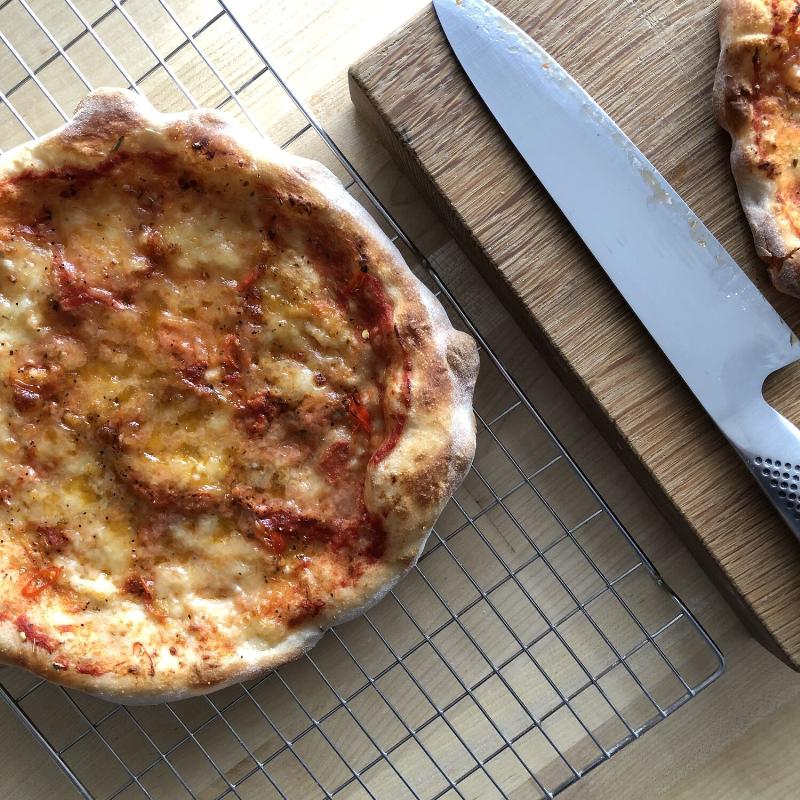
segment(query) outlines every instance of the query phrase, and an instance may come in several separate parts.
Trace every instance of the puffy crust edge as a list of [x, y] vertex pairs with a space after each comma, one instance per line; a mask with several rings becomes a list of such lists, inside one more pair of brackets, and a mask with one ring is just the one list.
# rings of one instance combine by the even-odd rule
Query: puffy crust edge
[[759, 157], [754, 134], [752, 108], [748, 96], [753, 88], [745, 65], [751, 63], [755, 48], [766, 48], [771, 42], [772, 15], [770, 6], [762, 0], [722, 0], [719, 12], [720, 55], [715, 77], [712, 99], [714, 114], [720, 126], [728, 132], [732, 139], [731, 166], [741, 203], [750, 227], [758, 256], [766, 262], [771, 279], [776, 288], [785, 293], [800, 297], [800, 238], [775, 211], [776, 185], [765, 171], [759, 168]]
[[369, 509], [383, 518], [388, 541], [386, 557], [367, 568], [358, 585], [342, 592], [310, 623], [292, 630], [279, 644], [245, 657], [235, 652], [214, 674], [203, 674], [201, 665], [149, 679], [111, 674], [92, 676], [69, 671], [53, 672], [50, 654], [22, 643], [15, 627], [9, 620], [0, 621], [0, 661], [24, 667], [47, 678], [115, 702], [152, 703], [177, 700], [220, 689], [237, 682], [252, 679], [305, 653], [319, 640], [326, 628], [353, 619], [378, 602], [416, 564], [436, 518], [469, 469], [475, 451], [475, 421], [471, 405], [479, 364], [477, 347], [471, 336], [453, 329], [443, 309], [429, 290], [413, 275], [401, 255], [370, 215], [348, 194], [338, 179], [322, 164], [283, 152], [276, 145], [247, 131], [220, 113], [204, 110], [178, 114], [160, 114], [142, 97], [125, 90], [99, 89], [81, 101], [72, 120], [51, 133], [7, 152], [0, 159], [0, 179], [27, 169], [37, 171], [67, 165], [90, 165], [107, 156], [110, 145], [134, 133], [156, 148], [176, 149], [188, 139], [203, 139], [216, 157], [242, 168], [270, 174], [271, 181], [312, 200], [316, 211], [357, 239], [393, 303], [396, 330], [411, 362], [411, 393], [407, 423], [394, 450], [379, 465], [368, 467], [365, 497]]

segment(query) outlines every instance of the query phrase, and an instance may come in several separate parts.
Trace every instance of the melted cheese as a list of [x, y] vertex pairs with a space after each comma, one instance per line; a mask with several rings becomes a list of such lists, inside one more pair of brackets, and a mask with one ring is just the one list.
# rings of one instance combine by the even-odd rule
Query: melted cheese
[[324, 607], [340, 588], [355, 580], [380, 531], [365, 516], [363, 493], [365, 465], [385, 434], [379, 390], [388, 356], [373, 345], [382, 333], [348, 281], [361, 268], [354, 252], [343, 277], [312, 247], [313, 219], [288, 210], [272, 188], [247, 176], [198, 169], [189, 145], [185, 159], [120, 154], [80, 177], [61, 172], [8, 179], [0, 191], [0, 370], [5, 377], [0, 396], [2, 618], [15, 620], [32, 647], [51, 648], [60, 668], [142, 675], [192, 662], [212, 667], [233, 653], [262, 651]]

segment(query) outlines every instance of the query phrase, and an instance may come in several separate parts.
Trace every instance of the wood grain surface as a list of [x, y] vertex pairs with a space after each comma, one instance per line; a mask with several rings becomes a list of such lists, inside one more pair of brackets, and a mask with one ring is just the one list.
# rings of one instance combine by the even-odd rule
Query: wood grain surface
[[[424, 5], [423, 0], [323, 0], [313, 3], [272, 0], [257, 4], [240, 2], [237, 10], [367, 180], [428, 255], [448, 255], [437, 264], [473, 320], [668, 581], [695, 611], [727, 656], [727, 674], [704, 692], [563, 794], [569, 800], [639, 800], [643, 798], [781, 800], [798, 794], [796, 766], [800, 757], [800, 679], [753, 641], [622, 463], [470, 264], [458, 255], [440, 223], [347, 100], [346, 66]], [[30, 800], [78, 797], [77, 793], [4, 705], [0, 704], [0, 797]], [[44, 684], [22, 704], [58, 747], [85, 728], [55, 691]], [[64, 753], [69, 763], [80, 769], [98, 798], [120, 780], [120, 765], [92, 733]], [[275, 139], [286, 138], [303, 124], [290, 104], [284, 102], [269, 76], [263, 76], [246, 97], [260, 122]], [[143, 768], [152, 754], [123, 712], [99, 725], [105, 738], [133, 768]], [[191, 747], [180, 747], [170, 759], [200, 798], [220, 795], [220, 778]], [[114, 11], [97, 27], [130, 69], [147, 70], [150, 59]], [[226, 717], [262, 759], [275, 744], [276, 734], [244, 704], [229, 707]], [[243, 77], [252, 66], [242, 48], [231, 47], [231, 31], [211, 26], [201, 40], [228, 75]], [[247, 761], [222, 723], [200, 730], [198, 740], [231, 775], [239, 775]], [[157, 17], [158, 6], [149, 0], [130, 0], [124, 5], [161, 50], [168, 53], [181, 42], [174, 29]], [[182, 79], [206, 104], [220, 101], [219, 88], [185, 47], [173, 57]], [[290, 666], [282, 675], [319, 717], [330, 699], [305, 662]], [[304, 799], [316, 796], [299, 764], [285, 760], [271, 763], [270, 773], [287, 787], [287, 797]], [[32, 6], [63, 35], [62, 45], [81, 33], [62, 0], [41, 0]], [[179, 725], [163, 706], [132, 711], [164, 747]], [[282, 732], [298, 722], [273, 678], [256, 695], [275, 717]], [[328, 638], [313, 655], [339, 690], [350, 684], [351, 674]], [[14, 93], [25, 116], [42, 132], [58, 122], [29, 86]], [[356, 765], [365, 743], [340, 714], [323, 725]], [[543, 453], [544, 444], [511, 414], [506, 417], [502, 433], [531, 459]], [[86, 72], [101, 70], [108, 84], [125, 84], [85, 35], [74, 47]], [[501, 411], [508, 398], [496, 375], [484, 366], [478, 406], [482, 412]], [[39, 74], [68, 110], [81, 92], [54, 64]], [[187, 796], [164, 767], [142, 780], [153, 797], [169, 799]], [[326, 777], [334, 781], [343, 769], [318, 737], [297, 749], [326, 768]], [[198, 26], [219, 9], [208, 0], [178, 0], [170, 4]], [[557, 480], [551, 488], [565, 516], [586, 513], [569, 483]], [[0, 3], [0, 29], [9, 34], [27, 30], [19, 2]], [[417, 656], [407, 666], [424, 670], [434, 693], [447, 690], [447, 669]], [[157, 70], [146, 79], [148, 93], [159, 106], [182, 102], [169, 92], [169, 82]], [[364, 776], [375, 798], [405, 797], [385, 771]], [[418, 718], [426, 703], [399, 684], [393, 696], [406, 719]], [[423, 739], [445, 768], [452, 769], [454, 750], [439, 729]], [[187, 701], [171, 707], [180, 720], [195, 728], [209, 712], [203, 702]], [[259, 773], [238, 786], [238, 796], [257, 800], [277, 795]], [[485, 446], [481, 443], [481, 465], [492, 482], [508, 479], [503, 460]], [[398, 641], [409, 635], [408, 625], [399, 625], [389, 606], [375, 612], [374, 619]], [[294, 151], [332, 163], [310, 134], [301, 135], [290, 145]], [[430, 612], [417, 581], [401, 584], [400, 594], [423, 615]], [[371, 711], [367, 703], [359, 712], [385, 736], [394, 735], [388, 714]], [[18, 694], [32, 683], [21, 671], [1, 670], [3, 683]], [[419, 754], [405, 753], [402, 761], [409, 774], [428, 775], [431, 766]], [[77, 703], [96, 721], [109, 711], [108, 705], [74, 694]], [[24, 56], [31, 59], [47, 57], [46, 43], [29, 33]], [[524, 684], [532, 709], [546, 701], [546, 693], [529, 678]], [[87, 14], [104, 14], [111, 6], [106, 0], [85, 0], [78, 5]], [[343, 634], [350, 643], [365, 642], [363, 623], [355, 620]], [[658, 592], [636, 598], [644, 614], [659, 609]], [[481, 502], [481, 488], [472, 482], [459, 495], [465, 504]], [[24, 137], [7, 117], [0, 117], [0, 140], [6, 135]], [[473, 783], [462, 788], [470, 799], [496, 796]], [[508, 797], [533, 797], [532, 785], [523, 779]], [[611, 564], [630, 551], [619, 541], [606, 552]], [[364, 664], [381, 663], [381, 650], [363, 649]], [[495, 693], [486, 699], [498, 717], [506, 704]], [[503, 640], [487, 630], [489, 652], [498, 652]], [[211, 696], [219, 707], [231, 700], [230, 691]], [[8, 80], [0, 88], [7, 92], [19, 75], [0, 71]], [[131, 786], [120, 797], [131, 800], [145, 795]], [[457, 585], [447, 597], [457, 604], [465, 589]], [[492, 566], [479, 560], [473, 567], [476, 575]], [[357, 788], [336, 796], [365, 797]], [[654, 589], [647, 581], [633, 591]], [[680, 640], [673, 645], [691, 656]], [[480, 616], [469, 624], [484, 625]]]
[[[671, 521], [684, 532], [687, 543], [759, 638], [795, 668], [800, 667], [800, 549], [724, 440], [486, 111], [448, 48], [431, 7], [362, 58], [350, 71], [351, 96], [524, 328], [530, 334]], [[729, 142], [712, 119], [710, 93], [718, 50], [716, 27], [717, 3], [706, 0], [546, 0], [499, 0], [496, 6], [537, 39], [601, 103], [691, 205], [792, 326], [800, 321], [800, 302], [773, 292], [757, 259], [738, 203], [728, 164]], [[768, 382], [768, 399], [792, 420], [800, 420], [796, 364]]]

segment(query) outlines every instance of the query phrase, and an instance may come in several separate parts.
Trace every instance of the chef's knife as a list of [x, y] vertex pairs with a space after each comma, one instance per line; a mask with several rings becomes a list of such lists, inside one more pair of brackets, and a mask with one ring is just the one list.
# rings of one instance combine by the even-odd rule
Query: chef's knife
[[800, 358], [798, 338], [673, 188], [597, 104], [548, 53], [507, 18], [483, 0], [434, 0], [435, 10], [452, 49], [491, 113], [719, 428], [729, 440], [787, 524], [800, 540], [800, 430], [765, 402], [761, 388], [768, 375]]

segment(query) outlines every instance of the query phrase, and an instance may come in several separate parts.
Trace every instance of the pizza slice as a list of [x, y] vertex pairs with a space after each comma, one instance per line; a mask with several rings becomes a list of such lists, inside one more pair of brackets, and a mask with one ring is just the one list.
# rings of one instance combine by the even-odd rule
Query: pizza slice
[[758, 255], [766, 262], [773, 283], [780, 291], [800, 297], [800, 4], [793, 0], [722, 0], [719, 21], [721, 51], [714, 89], [714, 109], [719, 123], [730, 133], [732, 140], [731, 163], [741, 201], [752, 230]]

